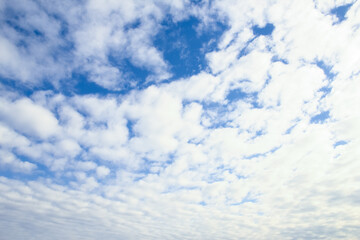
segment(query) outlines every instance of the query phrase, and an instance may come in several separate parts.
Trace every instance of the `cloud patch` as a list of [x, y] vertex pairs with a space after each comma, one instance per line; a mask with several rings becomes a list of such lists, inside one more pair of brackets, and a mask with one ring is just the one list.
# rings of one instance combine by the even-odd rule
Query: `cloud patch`
[[355, 238], [360, 235], [358, 224], [359, 206], [359, 150], [360, 62], [359, 1], [232, 1], [152, 1], [142, 2], [92, 1], [49, 3], [34, 0], [26, 3], [7, 1], [0, 4], [0, 209], [0, 230], [7, 239], [25, 239], [29, 236], [38, 239], [234, 239]]

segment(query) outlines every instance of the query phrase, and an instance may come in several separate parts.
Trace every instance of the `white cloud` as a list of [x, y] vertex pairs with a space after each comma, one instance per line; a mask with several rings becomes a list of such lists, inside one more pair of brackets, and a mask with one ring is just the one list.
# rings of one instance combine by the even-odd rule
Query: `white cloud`
[[107, 176], [110, 172], [110, 169], [106, 167], [102, 166], [100, 166], [96, 168], [96, 173], [98, 178], [103, 178]]
[[0, 149], [0, 167], [6, 169], [6, 168], [10, 168], [11, 171], [17, 172], [30, 173], [35, 169], [38, 167], [34, 164], [26, 161], [22, 161], [18, 159], [15, 155], [8, 151]]
[[89, 73], [89, 80], [98, 84], [98, 85], [108, 89], [120, 89], [119, 86], [119, 82], [123, 81], [123, 77], [121, 71], [120, 73], [119, 69], [110, 65], [101, 64], [97, 63], [91, 63], [86, 65], [86, 69]]
[[28, 98], [23, 98], [12, 102], [10, 102], [5, 99], [1, 99], [0, 116], [2, 120], [15, 129], [23, 133], [43, 139], [54, 136], [58, 133], [59, 129], [58, 122], [51, 112], [44, 108], [36, 104]]
[[[62, 27], [61, 22], [52, 16], [47, 14], [39, 4], [33, 1], [29, 1], [25, 3], [18, 1], [5, 1], [1, 14], [2, 29], [0, 32], [1, 45], [6, 48], [1, 50], [3, 53], [0, 62], [0, 74], [11, 79], [33, 85], [39, 85], [43, 83], [44, 78], [52, 78], [52, 82], [55, 86], [60, 79], [68, 75], [71, 62], [67, 54], [60, 54], [60, 49], [66, 46], [66, 41], [61, 36]], [[53, 54], [57, 54], [56, 58]]]
[[209, 64], [212, 70], [215, 74], [226, 69], [237, 59], [239, 55], [241, 50], [246, 47], [247, 43], [253, 36], [253, 34], [249, 28], [245, 28], [240, 31], [235, 33], [232, 31], [228, 31], [224, 33], [222, 40], [219, 44], [221, 50], [208, 53], [206, 56], [209, 61]]
[[[130, 1], [125, 4], [112, 1], [100, 4], [96, 1], [87, 1], [82, 4], [70, 1], [65, 1], [61, 4], [30, 1], [25, 4], [15, 1], [4, 1], [2, 11], [2, 15], [12, 19], [7, 22], [2, 18], [4, 27], [0, 33], [0, 39], [3, 53], [0, 59], [0, 73], [6, 77], [38, 85], [47, 80], [57, 87], [60, 81], [70, 76], [72, 72], [80, 72], [89, 74], [89, 80], [105, 88], [112, 89], [118, 89], [131, 80], [125, 70], [113, 63], [110, 58], [118, 62], [128, 59], [134, 66], [150, 71], [153, 75], [147, 79], [153, 81], [160, 81], [171, 77], [168, 66], [160, 51], [153, 46], [152, 40], [161, 27], [160, 23], [168, 13], [173, 15], [175, 21], [182, 19], [188, 15], [185, 10], [185, 5], [189, 5], [187, 1], [167, 2], [157, 2], [149, 1], [145, 3], [134, 1]], [[18, 12], [19, 16], [12, 16], [10, 12]], [[15, 27], [21, 25], [21, 30]]]
[[20, 146], [26, 146], [30, 144], [30, 141], [25, 137], [20, 135], [11, 129], [1, 123], [0, 124], [0, 143], [2, 147], [11, 148], [17, 147]]
[[[30, 235], [37, 239], [105, 238], [110, 239], [169, 239], [284, 239], [356, 238], [360, 233], [358, 225], [359, 173], [359, 84], [359, 2], [353, 4], [343, 22], [335, 24], [328, 11], [350, 1], [264, 1], [242, 2], [228, 0], [201, 4], [193, 10], [205, 25], [215, 21], [215, 16], [227, 23], [228, 27], [215, 50], [205, 55], [210, 69], [195, 75], [168, 83], [159, 83], [121, 95], [63, 95], [48, 91], [33, 91], [31, 97], [25, 97], [11, 88], [1, 87], [0, 114], [0, 173], [7, 177], [0, 177], [0, 230], [12, 239], [23, 239]], [[188, 1], [164, 2], [150, 2], [88, 1], [84, 7], [67, 2], [62, 6], [43, 6], [50, 12], [60, 12], [64, 22], [69, 23], [67, 41], [74, 41], [74, 68], [84, 68], [98, 84], [108, 88], [120, 87], [124, 71], [111, 65], [108, 54], [115, 53], [115, 61], [129, 60], [136, 66], [150, 71], [149, 75], [159, 79], [168, 74], [168, 64], [152, 42], [152, 38], [159, 30], [159, 25], [169, 11], [178, 21], [188, 9]], [[21, 72], [14, 72], [21, 59], [32, 59], [32, 64], [40, 64], [61, 41], [53, 43], [60, 32], [57, 20], [51, 20], [52, 30], [41, 22], [50, 17], [30, 3], [25, 6], [40, 14], [36, 17], [27, 16], [21, 20], [26, 28], [37, 26], [50, 39], [43, 51], [31, 56], [38, 43], [26, 54], [14, 43], [24, 37], [0, 30], [0, 41], [4, 42], [6, 57], [0, 57], [0, 64], [9, 68], [18, 81], [26, 81]], [[253, 25], [265, 26], [267, 22], [274, 24], [274, 32], [268, 36], [253, 36]], [[315, 123], [310, 118], [324, 111], [329, 111], [329, 119]], [[233, 90], [242, 91], [233, 101], [226, 96]], [[327, 65], [335, 76], [328, 76]], [[15, 175], [17, 171], [28, 175]], [[65, 6], [70, 12], [65, 16]]]
[[3, 75], [7, 77], [16, 77], [22, 79], [28, 79], [29, 77], [29, 73], [27, 67], [23, 68], [19, 72], [18, 68], [21, 64], [22, 65], [24, 66], [19, 53], [16, 47], [8, 40], [7, 39], [0, 36], [0, 49], [1, 53], [0, 60], [1, 67], [0, 70]]
[[[271, 54], [262, 52], [252, 51], [251, 53], [239, 59], [239, 61], [233, 61], [232, 66], [227, 69], [221, 76], [224, 80], [224, 84], [228, 85], [232, 85], [232, 88], [241, 88], [245, 92], [255, 92], [260, 91], [267, 79], [267, 73], [270, 66]], [[260, 70], [257, 66], [261, 66]]]
[[163, 86], [162, 89], [169, 92], [174, 95], [185, 100], [194, 101], [194, 100], [205, 101], [209, 99], [220, 81], [220, 79], [206, 72], [202, 72], [198, 74], [186, 79], [182, 79]]

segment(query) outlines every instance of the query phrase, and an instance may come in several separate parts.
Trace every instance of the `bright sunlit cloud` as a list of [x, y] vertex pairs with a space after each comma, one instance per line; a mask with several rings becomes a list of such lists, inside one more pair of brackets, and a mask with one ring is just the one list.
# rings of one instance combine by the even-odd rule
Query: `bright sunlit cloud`
[[99, 1], [95, 0], [77, 1], [4, 0], [0, 3], [0, 239], [249, 239], [356, 239], [360, 234], [359, 220], [360, 178], [360, 2], [355, 0], [249, 1], [228, 0], [202, 1], [177, 0], [173, 1]]

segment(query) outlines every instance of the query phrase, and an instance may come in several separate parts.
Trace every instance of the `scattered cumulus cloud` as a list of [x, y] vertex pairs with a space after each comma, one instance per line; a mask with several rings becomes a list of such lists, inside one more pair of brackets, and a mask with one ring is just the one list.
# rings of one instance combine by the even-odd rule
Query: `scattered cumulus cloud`
[[359, 176], [360, 96], [360, 2], [351, 0], [253, 1], [111, 1], [100, 2], [95, 0], [51, 2], [33, 0], [25, 2], [13, 1], [0, 1], [0, 212], [0, 239], [292, 239], [353, 239], [360, 235], [358, 224], [360, 191], [358, 184]]

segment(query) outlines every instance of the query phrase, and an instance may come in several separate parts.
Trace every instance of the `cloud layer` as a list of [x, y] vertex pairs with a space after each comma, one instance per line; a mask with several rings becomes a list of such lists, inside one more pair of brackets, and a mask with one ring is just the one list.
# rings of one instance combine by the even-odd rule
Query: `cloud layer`
[[[72, 2], [6, 1], [0, 3], [0, 206], [0, 239], [311, 239], [353, 239], [360, 235], [359, 221], [360, 205], [359, 170], [360, 102], [360, 1], [231, 1], [126, 1], [110, 1], [91, 1]], [[171, 50], [157, 45], [156, 38], [165, 36], [168, 28], [180, 28], [184, 22], [190, 23], [195, 36], [182, 36], [203, 47], [194, 53], [183, 54], [181, 60], [168, 57], [177, 49], [186, 48], [186, 42], [171, 43]], [[194, 66], [193, 75], [174, 73], [174, 63], [181, 67], [190, 57], [205, 62], [206, 66]]]

